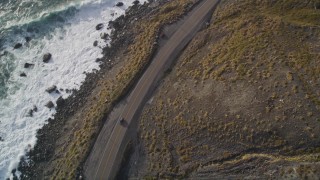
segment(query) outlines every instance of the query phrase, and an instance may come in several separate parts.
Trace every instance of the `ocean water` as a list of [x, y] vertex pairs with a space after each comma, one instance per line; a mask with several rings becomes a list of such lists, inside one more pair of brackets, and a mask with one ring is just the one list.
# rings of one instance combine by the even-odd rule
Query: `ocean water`
[[[123, 8], [114, 6], [119, 1], [111, 0], [0, 0], [0, 138], [0, 179], [4, 179], [10, 176], [11, 170], [17, 167], [20, 159], [29, 150], [36, 144], [36, 131], [43, 126], [48, 118], [53, 118], [56, 111], [44, 106], [51, 100], [54, 104], [61, 95], [64, 99], [71, 95], [66, 89], [78, 89], [85, 78], [85, 73], [89, 73], [99, 69], [99, 64], [94, 60], [101, 56], [102, 48], [108, 43], [100, 38], [100, 32], [111, 33], [107, 28], [108, 22], [123, 14], [126, 8], [132, 4], [133, 0], [121, 0], [124, 4]], [[57, 86], [57, 89], [65, 89], [59, 93], [54, 92], [50, 94], [45, 91], [48, 87]], [[47, 63], [42, 62], [42, 58], [45, 53], [52, 53], [52, 59]], [[104, 23], [104, 28], [98, 31], [95, 28], [98, 23]], [[38, 110], [30, 116], [29, 111], [35, 107]], [[18, 49], [13, 48], [17, 43], [21, 43], [22, 47]], [[35, 64], [29, 68], [24, 68], [25, 63]], [[96, 39], [99, 47], [94, 47], [93, 43]], [[27, 77], [20, 77], [20, 73], [25, 73]], [[30, 37], [31, 41], [27, 41], [26, 37]]]

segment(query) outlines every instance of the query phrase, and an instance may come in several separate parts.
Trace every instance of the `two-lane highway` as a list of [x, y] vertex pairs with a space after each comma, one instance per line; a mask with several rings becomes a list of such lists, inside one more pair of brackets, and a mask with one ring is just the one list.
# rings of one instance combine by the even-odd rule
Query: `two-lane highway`
[[[127, 131], [127, 127], [129, 127], [132, 120], [139, 108], [141, 108], [146, 99], [146, 96], [153, 90], [159, 76], [163, 73], [165, 66], [172, 63], [172, 62], [193, 37], [210, 15], [220, 0], [205, 0], [184, 22], [167, 42], [159, 51], [148, 68], [143, 75], [127, 99], [124, 109], [119, 118], [124, 118], [128, 126], [123, 126], [119, 123], [116, 124], [106, 144], [103, 144], [96, 142], [95, 146], [88, 159], [92, 158], [95, 156], [99, 156], [98, 162], [96, 161], [89, 161], [85, 168], [85, 175], [86, 179], [113, 179], [119, 167], [119, 159], [116, 157], [122, 156], [123, 150], [120, 149], [122, 142], [125, 137]], [[102, 132], [98, 136], [105, 136]]]

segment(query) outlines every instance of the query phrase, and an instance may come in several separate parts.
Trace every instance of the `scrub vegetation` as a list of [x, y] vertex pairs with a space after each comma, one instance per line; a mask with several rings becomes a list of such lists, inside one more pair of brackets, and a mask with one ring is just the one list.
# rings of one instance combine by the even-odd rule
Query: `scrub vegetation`
[[264, 0], [241, 0], [237, 1], [223, 0], [213, 15], [213, 22], [205, 29], [199, 32], [177, 60], [176, 64], [167, 75], [154, 96], [152, 102], [145, 107], [139, 124], [139, 169], [131, 171], [130, 178], [206, 178], [210, 177], [221, 178], [243, 177], [260, 178], [310, 178], [319, 177], [320, 143], [320, 0], [305, 1], [291, 0], [268, 1]]
[[191, 0], [176, 0], [167, 3], [157, 9], [157, 11], [146, 16], [132, 25], [128, 24], [132, 29], [135, 37], [134, 41], [128, 48], [124, 54], [117, 56], [124, 60], [121, 67], [116, 67], [115, 69], [116, 73], [111, 77], [104, 79], [102, 78], [97, 84], [97, 94], [90, 96], [85, 108], [82, 112], [79, 112], [74, 116], [82, 120], [76, 125], [76, 129], [67, 142], [58, 149], [56, 154], [60, 154], [60, 156], [55, 158], [53, 162], [55, 168], [51, 174], [52, 179], [74, 179], [77, 169], [88, 153], [93, 140], [97, 136], [97, 132], [102, 124], [103, 117], [111, 110], [115, 102], [116, 102], [127, 92], [149, 61], [153, 52], [157, 46], [155, 44], [157, 35], [162, 26], [176, 21], [195, 1]]

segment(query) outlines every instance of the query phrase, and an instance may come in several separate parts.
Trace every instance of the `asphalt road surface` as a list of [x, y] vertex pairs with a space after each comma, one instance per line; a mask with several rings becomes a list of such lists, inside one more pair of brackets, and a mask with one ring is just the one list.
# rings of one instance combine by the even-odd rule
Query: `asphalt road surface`
[[[128, 128], [134, 116], [138, 110], [145, 102], [146, 97], [154, 88], [156, 81], [161, 73], [163, 73], [165, 66], [173, 61], [193, 37], [212, 13], [219, 1], [220, 0], [205, 0], [204, 2], [199, 4], [193, 12], [184, 22], [171, 37], [159, 50], [157, 54], [148, 68], [142, 76], [128, 97], [122, 113], [120, 113], [120, 118], [124, 119], [126, 123], [125, 127], [119, 123], [115, 124], [110, 136], [108, 140], [103, 143], [99, 141], [99, 137], [98, 138], [94, 146], [93, 150], [90, 154], [86, 164], [84, 174], [87, 179], [112, 179], [114, 178], [119, 167], [119, 161], [121, 161], [121, 157], [124, 149], [120, 149], [126, 134]], [[106, 136], [105, 131], [101, 131], [99, 135], [100, 136]], [[90, 158], [95, 160], [90, 161]]]

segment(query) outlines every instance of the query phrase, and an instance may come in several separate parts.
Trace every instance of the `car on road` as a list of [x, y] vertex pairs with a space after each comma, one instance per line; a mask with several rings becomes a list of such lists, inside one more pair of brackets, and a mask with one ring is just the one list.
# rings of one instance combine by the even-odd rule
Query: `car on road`
[[121, 118], [119, 121], [120, 125], [124, 126], [126, 123], [127, 122], [123, 119], [125, 118]]

